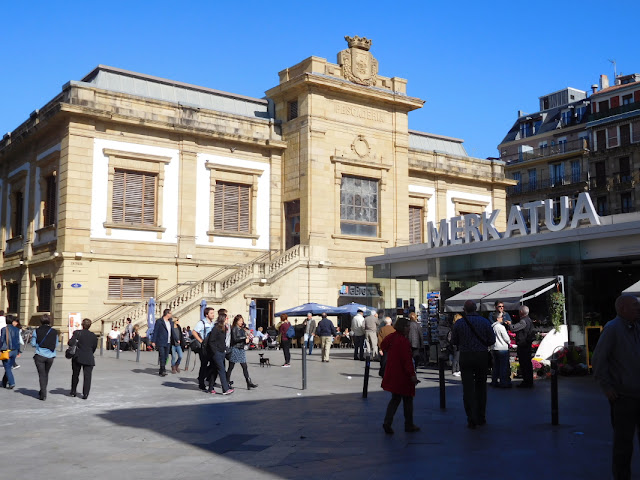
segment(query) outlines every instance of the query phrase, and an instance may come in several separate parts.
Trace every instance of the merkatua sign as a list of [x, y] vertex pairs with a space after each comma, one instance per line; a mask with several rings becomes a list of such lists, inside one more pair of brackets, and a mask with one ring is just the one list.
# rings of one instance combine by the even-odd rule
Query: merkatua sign
[[[501, 233], [497, 230], [494, 223], [501, 210], [495, 210], [491, 213], [473, 214], [462, 215], [440, 220], [438, 224], [427, 222], [427, 247], [432, 248], [450, 245], [457, 245], [479, 241], [485, 241], [511, 237], [517, 232], [520, 236], [525, 236], [540, 233], [538, 229], [541, 219], [548, 231], [559, 231], [565, 229], [574, 229], [583, 221], [593, 225], [600, 225], [600, 219], [587, 192], [580, 193], [570, 217], [569, 196], [560, 197], [559, 206], [559, 217], [554, 216], [554, 201], [551, 199], [532, 201], [521, 206], [517, 205], [512, 206], [509, 213], [506, 230]], [[530, 226], [528, 227], [523, 213], [528, 212]]]

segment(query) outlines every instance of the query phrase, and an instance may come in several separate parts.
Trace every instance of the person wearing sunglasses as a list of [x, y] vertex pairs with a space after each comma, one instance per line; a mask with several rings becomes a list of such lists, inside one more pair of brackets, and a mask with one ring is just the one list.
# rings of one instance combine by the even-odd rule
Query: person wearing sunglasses
[[504, 306], [504, 302], [497, 300], [494, 305], [496, 310], [489, 314], [489, 320], [493, 325], [497, 320], [498, 314], [503, 314], [503, 322], [511, 322], [511, 318], [508, 312], [507, 313]]

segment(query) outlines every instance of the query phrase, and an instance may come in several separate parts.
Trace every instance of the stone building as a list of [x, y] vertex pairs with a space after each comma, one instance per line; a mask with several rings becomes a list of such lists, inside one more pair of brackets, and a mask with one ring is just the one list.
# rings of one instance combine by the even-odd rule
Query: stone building
[[[279, 84], [268, 90], [262, 100], [100, 65], [80, 81], [69, 81], [58, 95], [0, 141], [0, 209], [2, 221], [1, 307], [35, 325], [43, 313], [51, 313], [57, 326], [67, 325], [70, 316], [118, 323], [129, 317], [142, 325], [146, 317], [146, 301], [153, 296], [158, 314], [167, 307], [187, 325], [197, 321], [201, 302], [247, 315], [250, 302], [256, 302], [258, 325], [268, 325], [275, 311], [310, 301], [336, 305], [367, 298], [365, 257], [382, 253], [386, 247], [422, 242], [427, 222], [460, 214], [488, 212], [505, 207], [505, 187], [514, 183], [505, 179], [503, 161], [469, 158], [460, 140], [409, 130], [408, 113], [423, 106], [423, 100], [406, 95], [407, 80], [378, 75], [378, 62], [370, 52], [371, 39], [347, 36], [348, 48], [339, 53], [337, 63], [313, 56], [279, 73]], [[502, 216], [495, 225], [504, 228]]]

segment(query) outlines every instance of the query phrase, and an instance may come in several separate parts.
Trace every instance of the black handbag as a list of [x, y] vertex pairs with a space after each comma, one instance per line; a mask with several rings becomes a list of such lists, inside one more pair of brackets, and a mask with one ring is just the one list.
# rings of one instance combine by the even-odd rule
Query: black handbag
[[[74, 335], [69, 341], [69, 347], [66, 349], [65, 354], [65, 358], [70, 359], [72, 359], [76, 354], [77, 350], [78, 338]], [[71, 343], [73, 340], [73, 344]]]

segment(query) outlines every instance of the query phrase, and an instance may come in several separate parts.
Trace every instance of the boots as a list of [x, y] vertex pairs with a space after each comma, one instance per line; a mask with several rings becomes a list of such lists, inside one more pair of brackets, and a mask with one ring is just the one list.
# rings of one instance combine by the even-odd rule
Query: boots
[[171, 369], [171, 370], [173, 374], [177, 373], [176, 368], [176, 366], [172, 366]]
[[179, 365], [176, 365], [175, 367], [176, 373], [180, 373], [180, 370]]
[[246, 379], [247, 385], [247, 389], [250, 390], [252, 388], [256, 388], [259, 386], [256, 384], [252, 383], [251, 379], [248, 376]]

